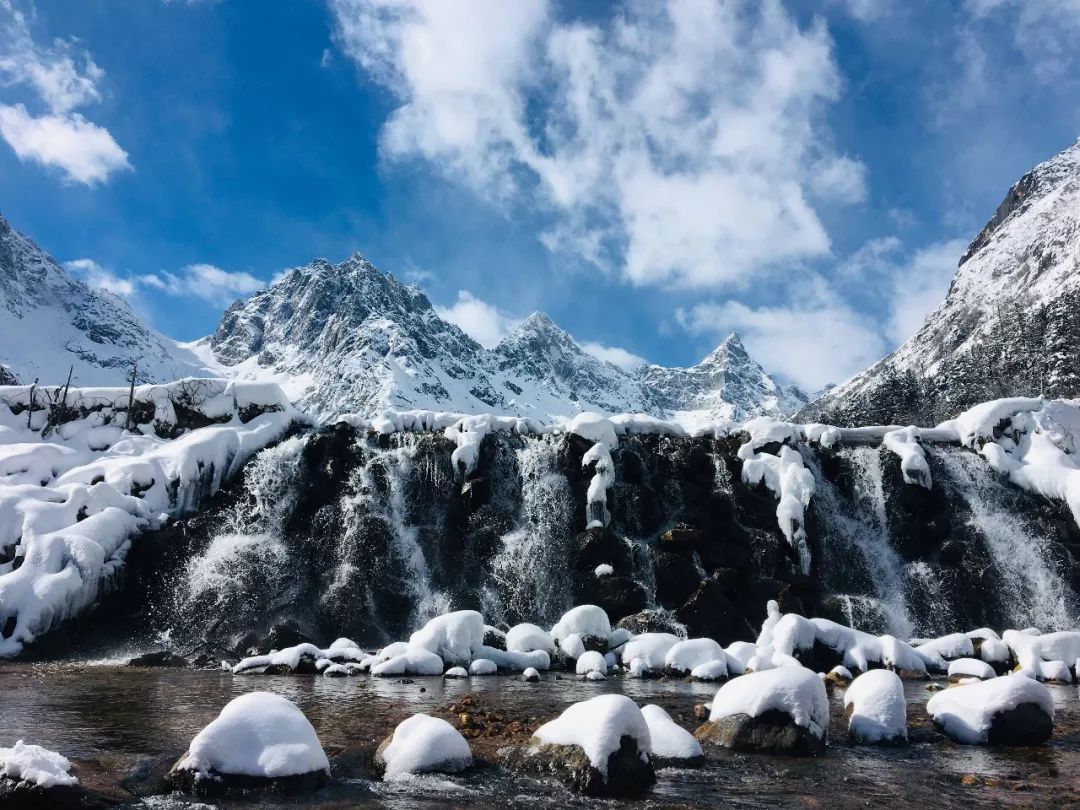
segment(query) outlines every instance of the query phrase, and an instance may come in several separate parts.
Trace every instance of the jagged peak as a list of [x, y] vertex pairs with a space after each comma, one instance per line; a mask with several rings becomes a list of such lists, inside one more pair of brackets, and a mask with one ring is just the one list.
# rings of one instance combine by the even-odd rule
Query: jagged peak
[[744, 345], [738, 332], [732, 330], [716, 348], [703, 358], [699, 365], [708, 365], [727, 362], [733, 357], [749, 359], [750, 356]]

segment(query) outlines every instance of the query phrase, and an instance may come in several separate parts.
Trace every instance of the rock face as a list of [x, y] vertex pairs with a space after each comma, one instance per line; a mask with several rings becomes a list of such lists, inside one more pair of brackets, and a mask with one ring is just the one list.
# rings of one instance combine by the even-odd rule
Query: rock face
[[743, 752], [772, 753], [794, 756], [814, 756], [825, 753], [825, 740], [811, 732], [808, 728], [796, 724], [787, 713], [777, 710], [768, 710], [755, 717], [744, 714], [731, 715], [717, 720], [708, 721], [697, 729], [695, 736], [699, 741]]
[[1052, 734], [1054, 726], [1053, 718], [1049, 716], [1043, 708], [1034, 703], [1023, 703], [1012, 709], [994, 714], [988, 734], [988, 744], [993, 745], [1039, 745], [1047, 741]]
[[642, 758], [633, 737], [622, 736], [618, 750], [612, 753], [607, 760], [606, 774], [593, 766], [582, 748], [575, 745], [539, 745], [526, 751], [511, 755], [510, 764], [519, 770], [541, 776], [555, 777], [576, 791], [585, 795], [599, 797], [621, 797], [638, 796], [648, 791], [656, 782], [655, 771], [648, 757]]
[[1032, 170], [1011, 188], [996, 212], [963, 255], [945, 300], [926, 320], [919, 332], [879, 363], [837, 387], [799, 413], [799, 417], [840, 424], [935, 424], [979, 402], [1006, 396], [1076, 397], [1080, 392], [1080, 170], [1080, 141]]
[[195, 356], [148, 327], [120, 297], [90, 287], [72, 277], [30, 239], [11, 228], [7, 220], [0, 216], [0, 385], [11, 385], [16, 379], [27, 384], [39, 378], [42, 384], [63, 384], [72, 365], [76, 385], [122, 385], [130, 381], [133, 364], [138, 363], [137, 382], [164, 382], [187, 376], [210, 376]]

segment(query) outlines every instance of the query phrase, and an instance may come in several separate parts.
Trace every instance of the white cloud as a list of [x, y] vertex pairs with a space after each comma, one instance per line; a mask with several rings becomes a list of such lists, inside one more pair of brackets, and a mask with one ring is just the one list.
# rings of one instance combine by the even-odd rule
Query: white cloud
[[207, 263], [198, 263], [185, 266], [179, 273], [166, 272], [137, 276], [135, 281], [139, 284], [173, 296], [193, 296], [214, 304], [225, 305], [240, 297], [244, 297], [266, 287], [266, 283], [249, 273], [241, 271], [227, 271]]
[[632, 371], [648, 363], [644, 358], [619, 347], [606, 346], [596, 342], [583, 342], [580, 347], [585, 351], [596, 358], [614, 365], [627, 371]]
[[455, 303], [448, 307], [435, 307], [437, 314], [446, 321], [456, 325], [485, 348], [493, 348], [521, 322], [500, 309], [477, 298], [468, 291], [460, 290]]
[[68, 180], [89, 185], [104, 181], [113, 172], [131, 168], [127, 155], [107, 129], [88, 121], [73, 109], [101, 100], [99, 85], [105, 73], [86, 52], [76, 54], [75, 41], [56, 40], [48, 47], [37, 44], [31, 35], [29, 18], [9, 0], [0, 0], [0, 87], [23, 85], [29, 87], [50, 112], [42, 115], [31, 114], [23, 104], [0, 105], [0, 134], [21, 160], [61, 169]]
[[545, 1], [447, 3], [436, 0], [330, 0], [341, 49], [397, 97], [399, 105], [382, 128], [381, 150], [388, 159], [421, 158], [495, 202], [534, 205], [553, 220], [542, 241], [550, 248], [573, 252], [602, 267], [615, 266], [632, 283], [700, 287], [741, 282], [784, 261], [827, 254], [830, 241], [808, 197], [840, 203], [864, 199], [866, 170], [857, 159], [835, 154], [821, 113], [839, 95], [840, 82], [827, 33], [819, 21], [802, 28], [777, 2], [720, 4], [678, 0], [620, 8], [606, 25], [559, 21]]
[[63, 170], [68, 180], [89, 185], [106, 180], [115, 171], [131, 168], [127, 154], [116, 142], [107, 130], [87, 121], [79, 114], [31, 116], [22, 104], [0, 106], [0, 134], [20, 159]]
[[120, 277], [103, 267], [94, 260], [87, 258], [65, 261], [63, 266], [71, 273], [80, 277], [89, 286], [96, 289], [101, 289], [125, 298], [130, 298], [136, 293], [136, 283], [129, 278]]
[[916, 333], [930, 313], [943, 301], [957, 269], [959, 259], [968, 245], [965, 240], [956, 239], [933, 244], [915, 252], [911, 258], [893, 271], [891, 309], [888, 336], [897, 343], [901, 343]]
[[[965, 6], [973, 22], [994, 21], [1003, 22], [1012, 27], [1014, 45], [1031, 67], [1034, 77], [1043, 82], [1052, 82], [1066, 77], [1076, 60], [1077, 42], [1080, 38], [1080, 0], [966, 0]], [[978, 35], [975, 26], [969, 26], [966, 30], [967, 36], [973, 39]]]
[[807, 391], [817, 390], [831, 382], [841, 382], [879, 359], [888, 350], [873, 321], [857, 313], [819, 284], [812, 284], [803, 292], [804, 300], [789, 306], [750, 307], [739, 302], [703, 303], [677, 313], [678, 322], [690, 332], [720, 336], [737, 329], [751, 355], [770, 372], [780, 373]]
[[320, 68], [327, 69], [332, 64], [332, 53], [329, 48], [325, 48], [322, 52], [320, 59]]

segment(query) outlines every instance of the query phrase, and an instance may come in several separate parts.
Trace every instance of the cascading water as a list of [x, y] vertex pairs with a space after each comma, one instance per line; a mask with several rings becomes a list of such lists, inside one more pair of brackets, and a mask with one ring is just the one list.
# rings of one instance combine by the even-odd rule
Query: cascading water
[[947, 472], [947, 483], [956, 498], [966, 506], [968, 524], [982, 539], [999, 578], [1001, 591], [993, 596], [1005, 618], [1014, 628], [1033, 626], [1046, 632], [1074, 628], [1077, 620], [1077, 598], [1065, 579], [1059, 564], [1053, 560], [1050, 544], [1044, 533], [1007, 506], [1017, 498], [1018, 491], [1000, 480], [983, 459], [971, 452], [945, 449], [932, 449], [932, 458]]
[[810, 452], [803, 452], [805, 462], [813, 471], [816, 482], [813, 507], [823, 529], [820, 541], [822, 548], [821, 570], [826, 586], [837, 593], [851, 624], [864, 629], [876, 629], [884, 622], [880, 629], [902, 637], [908, 637], [917, 629], [912, 621], [905, 598], [907, 591], [904, 563], [891, 545], [885, 512], [880, 461], [876, 448], [842, 448], [837, 455], [854, 470], [854, 499], [848, 497], [824, 476], [816, 456]]
[[516, 455], [521, 484], [519, 513], [513, 529], [502, 536], [491, 563], [490, 582], [484, 589], [483, 597], [485, 613], [489, 620], [512, 624], [523, 621], [552, 623], [573, 604], [572, 582], [567, 568], [570, 557], [572, 495], [566, 477], [559, 467], [558, 442], [549, 436], [527, 436]]

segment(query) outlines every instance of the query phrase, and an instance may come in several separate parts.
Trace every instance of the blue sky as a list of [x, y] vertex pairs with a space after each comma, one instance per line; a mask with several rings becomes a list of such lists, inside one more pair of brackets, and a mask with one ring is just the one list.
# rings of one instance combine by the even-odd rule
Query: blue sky
[[420, 285], [447, 316], [488, 344], [533, 310], [542, 309], [593, 350], [620, 362], [693, 363], [734, 328], [765, 366], [808, 389], [851, 375], [904, 340], [942, 296], [964, 245], [989, 217], [1012, 181], [1080, 136], [1080, 71], [1070, 44], [1080, 40], [1080, 4], [1074, 0], [689, 2], [609, 3], [334, 0], [322, 2], [0, 0], [0, 212], [81, 277], [125, 295], [161, 332], [188, 340], [212, 331], [224, 307], [289, 267], [360, 250], [382, 269]]

